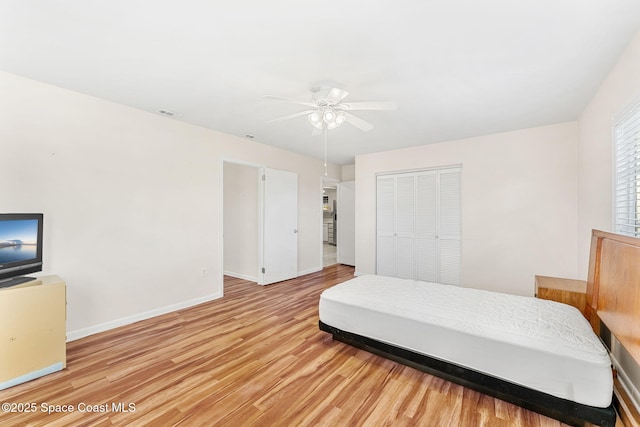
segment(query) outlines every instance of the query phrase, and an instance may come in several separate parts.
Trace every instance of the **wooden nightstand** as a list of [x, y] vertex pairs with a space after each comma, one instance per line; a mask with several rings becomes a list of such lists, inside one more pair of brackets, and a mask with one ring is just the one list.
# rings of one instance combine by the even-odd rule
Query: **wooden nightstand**
[[571, 305], [579, 309], [582, 314], [585, 315], [586, 297], [586, 281], [535, 275], [535, 297], [542, 299], [551, 300]]

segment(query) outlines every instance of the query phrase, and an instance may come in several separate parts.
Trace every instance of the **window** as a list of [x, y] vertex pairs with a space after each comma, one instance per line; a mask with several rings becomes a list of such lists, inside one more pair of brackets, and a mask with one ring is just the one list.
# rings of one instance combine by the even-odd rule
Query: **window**
[[614, 191], [614, 226], [617, 233], [636, 237], [640, 237], [640, 104], [637, 104], [614, 125], [614, 160], [615, 164]]

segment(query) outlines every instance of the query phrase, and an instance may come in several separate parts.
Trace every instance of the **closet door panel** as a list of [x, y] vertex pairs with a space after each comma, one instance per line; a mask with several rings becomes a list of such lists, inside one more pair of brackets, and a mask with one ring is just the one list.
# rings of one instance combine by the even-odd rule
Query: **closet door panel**
[[437, 176], [435, 172], [419, 174], [416, 178], [416, 234], [418, 238], [435, 238], [437, 227]]
[[439, 194], [439, 205], [440, 229], [439, 233], [440, 237], [452, 237], [459, 238], [461, 234], [461, 174], [458, 169], [453, 171], [444, 171], [440, 173]]
[[398, 177], [396, 181], [396, 215], [395, 232], [397, 236], [406, 237], [413, 237], [415, 232], [415, 177], [412, 175]]
[[435, 238], [424, 239], [418, 238], [416, 243], [416, 279], [421, 281], [438, 282], [438, 262], [436, 241]]
[[379, 275], [396, 277], [396, 268], [395, 264], [396, 254], [395, 243], [394, 245], [395, 238], [392, 236], [379, 236], [377, 240], [377, 260], [376, 273]]
[[391, 177], [379, 177], [377, 181], [377, 199], [376, 203], [377, 207], [376, 217], [377, 225], [377, 234], [383, 236], [393, 236], [395, 227], [395, 179]]
[[416, 177], [416, 279], [426, 281], [436, 282], [438, 278], [437, 249], [436, 241], [437, 225], [437, 171], [420, 172]]
[[396, 276], [402, 278], [415, 278], [415, 176], [411, 175], [401, 176], [396, 178], [396, 214], [395, 233], [396, 255]]
[[396, 277], [414, 279], [415, 277], [415, 239], [412, 237], [396, 237], [396, 264], [397, 266]]
[[460, 169], [453, 169], [441, 171], [439, 179], [439, 209], [440, 225], [439, 230], [439, 278], [441, 283], [456, 285], [460, 285], [461, 281], [461, 175]]
[[391, 276], [396, 276], [395, 253], [395, 179], [392, 177], [378, 177], [377, 182], [376, 207], [377, 234], [376, 249], [377, 256], [376, 269], [376, 273], [380, 275]]
[[458, 239], [445, 239], [441, 238], [439, 241], [439, 274], [440, 272], [439, 282], [445, 284], [456, 285], [460, 285], [461, 281], [461, 241]]

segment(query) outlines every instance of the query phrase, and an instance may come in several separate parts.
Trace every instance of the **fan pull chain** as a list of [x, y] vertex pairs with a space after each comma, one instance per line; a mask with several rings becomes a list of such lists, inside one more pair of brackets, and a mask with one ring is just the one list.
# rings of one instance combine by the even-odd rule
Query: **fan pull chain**
[[323, 126], [324, 146], [324, 175], [326, 176], [328, 175], [327, 170], [327, 155], [328, 135], [328, 131], [326, 127], [326, 125]]

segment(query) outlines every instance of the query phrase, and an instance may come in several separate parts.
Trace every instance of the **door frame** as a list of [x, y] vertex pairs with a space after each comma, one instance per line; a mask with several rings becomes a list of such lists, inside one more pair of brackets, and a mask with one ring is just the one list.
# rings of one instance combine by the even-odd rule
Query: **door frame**
[[[354, 182], [353, 195], [353, 202], [354, 206], [352, 220], [354, 222], [352, 231], [354, 235], [353, 244], [353, 264], [349, 263], [344, 265], [351, 265], [355, 266], [355, 180], [349, 181], [341, 181], [337, 184], [336, 191], [336, 195], [337, 205], [341, 207], [338, 211], [342, 215], [338, 217], [338, 231], [342, 230], [343, 232], [338, 232], [336, 244], [336, 259], [337, 263], [342, 263], [339, 261], [344, 261], [344, 254], [341, 258], [341, 247], [344, 248], [344, 244], [341, 244], [341, 238], [344, 243], [344, 234], [345, 225], [344, 222], [345, 214], [343, 208], [346, 200], [349, 199], [342, 195], [345, 188], [345, 183]], [[340, 223], [341, 219], [342, 217], [342, 226]]]
[[[263, 164], [260, 164], [232, 159], [223, 158], [221, 162], [220, 179], [220, 192], [222, 203], [224, 203], [224, 193], [225, 189], [224, 174], [224, 168], [226, 163], [253, 168], [257, 169], [258, 173], [262, 169], [267, 167]], [[224, 210], [224, 205], [220, 215], [220, 227], [222, 238], [219, 242], [219, 250], [220, 280], [222, 291], [222, 295], [224, 295], [224, 229], [225, 225]], [[259, 196], [258, 203], [258, 234], [257, 238], [259, 247], [258, 248], [258, 264], [260, 264], [260, 253], [262, 246], [262, 223], [260, 215], [260, 212], [262, 208], [260, 196], [261, 192], [259, 182], [257, 183]], [[259, 279], [261, 276], [261, 265], [255, 265], [255, 277]]]
[[[318, 212], [320, 212], [319, 217], [319, 224], [318, 222], [320, 241], [320, 253], [319, 262], [320, 270], [324, 269], [324, 252], [323, 229], [324, 222], [323, 213], [323, 206], [322, 197], [319, 197], [319, 203]], [[323, 196], [324, 187], [331, 186], [335, 186], [336, 190], [336, 204], [338, 199], [337, 184], [341, 182], [339, 179], [327, 177], [328, 176], [320, 176], [320, 196]], [[336, 244], [336, 251], [338, 250]]]

